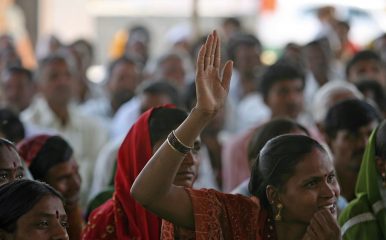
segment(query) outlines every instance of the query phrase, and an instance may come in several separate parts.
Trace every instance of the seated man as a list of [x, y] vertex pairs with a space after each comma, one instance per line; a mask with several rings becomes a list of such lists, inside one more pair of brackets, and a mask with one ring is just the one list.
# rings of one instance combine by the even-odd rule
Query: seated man
[[385, 196], [386, 190], [386, 121], [383, 121], [371, 135], [364, 155], [356, 184], [356, 198], [345, 208], [340, 217], [339, 222], [342, 227], [342, 235], [344, 240], [361, 239], [386, 239], [386, 208], [385, 210], [386, 202]]
[[338, 180], [341, 187], [341, 196], [350, 201], [355, 198], [355, 188], [354, 183], [356, 182], [366, 144], [371, 133], [378, 123], [380, 119], [379, 115], [375, 108], [364, 101], [356, 99], [351, 99], [349, 100], [345, 100], [334, 105], [330, 108], [324, 122], [324, 138], [332, 153]]

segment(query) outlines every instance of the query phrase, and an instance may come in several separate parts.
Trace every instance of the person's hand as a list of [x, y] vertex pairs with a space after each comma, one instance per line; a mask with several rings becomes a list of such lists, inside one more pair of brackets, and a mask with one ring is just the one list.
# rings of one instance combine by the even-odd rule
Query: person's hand
[[302, 240], [339, 240], [341, 239], [341, 235], [340, 228], [335, 218], [332, 214], [329, 209], [322, 209], [314, 214], [313, 218], [312, 218], [310, 223]]
[[196, 84], [197, 103], [195, 108], [205, 113], [214, 114], [224, 106], [229, 89], [229, 88], [233, 65], [233, 61], [227, 61], [221, 72], [220, 70], [221, 58], [219, 37], [215, 31], [209, 35], [205, 44], [201, 48], [199, 52], [197, 61]]

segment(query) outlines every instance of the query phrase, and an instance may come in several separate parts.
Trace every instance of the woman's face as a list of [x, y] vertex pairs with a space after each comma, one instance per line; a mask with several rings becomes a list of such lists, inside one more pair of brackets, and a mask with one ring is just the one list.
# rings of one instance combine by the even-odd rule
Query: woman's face
[[[201, 145], [201, 141], [198, 139], [195, 140], [194, 146], [191, 152], [187, 154], [182, 162], [174, 180], [174, 184], [178, 186], [182, 186], [190, 188], [192, 187], [194, 182], [197, 178], [198, 177], [199, 161], [199, 155], [198, 153]], [[153, 154], [155, 153], [164, 142], [167, 138], [164, 138], [155, 143], [153, 149]]]
[[283, 221], [305, 223], [303, 224], [308, 224], [315, 213], [320, 210], [328, 208], [336, 219], [337, 214], [336, 203], [341, 191], [337, 181], [333, 164], [327, 154], [322, 152], [318, 149], [314, 148], [311, 153], [304, 156], [304, 159], [299, 162], [295, 168], [294, 174], [288, 179], [283, 188], [279, 193], [279, 199], [283, 205], [282, 214]]
[[69, 239], [67, 233], [66, 228], [68, 224], [67, 221], [67, 217], [63, 205], [62, 201], [57, 197], [51, 196], [43, 196], [31, 210], [22, 216], [18, 219], [17, 224], [16, 230], [11, 239], [17, 240], [32, 239], [47, 240], [56, 239], [60, 240], [65, 239]]
[[67, 207], [77, 206], [79, 199], [81, 179], [78, 169], [79, 168], [76, 162], [72, 156], [69, 161], [63, 162], [54, 166], [50, 168], [47, 174], [47, 183], [55, 189], [61, 193], [64, 198]]
[[1, 146], [3, 147], [0, 147], [0, 186], [6, 183], [17, 179], [21, 179], [24, 178], [24, 169], [22, 166], [20, 158], [15, 150], [10, 147], [5, 146]]

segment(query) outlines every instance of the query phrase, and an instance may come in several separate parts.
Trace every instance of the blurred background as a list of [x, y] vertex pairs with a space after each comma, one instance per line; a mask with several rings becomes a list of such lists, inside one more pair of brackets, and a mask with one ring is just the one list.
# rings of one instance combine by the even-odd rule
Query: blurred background
[[35, 66], [33, 56], [38, 56], [44, 55], [44, 45], [49, 36], [54, 36], [64, 43], [69, 43], [78, 39], [86, 39], [93, 43], [95, 50], [94, 65], [100, 65], [109, 60], [114, 54], [114, 44], [127, 38], [127, 30], [134, 26], [141, 25], [147, 28], [151, 34], [150, 51], [152, 56], [159, 56], [163, 50], [179, 41], [187, 40], [191, 41], [213, 29], [220, 29], [223, 18], [230, 17], [235, 17], [240, 20], [245, 31], [255, 34], [262, 43], [264, 50], [261, 58], [268, 64], [274, 62], [283, 46], [288, 43], [304, 44], [314, 39], [326, 31], [323, 21], [329, 21], [330, 16], [328, 10], [321, 17], [317, 10], [329, 6], [334, 7], [334, 17], [350, 24], [349, 35], [350, 40], [362, 48], [386, 30], [386, 1], [382, 0], [266, 0], [213, 0], [209, 1], [191, 0], [68, 0], [1, 0], [1, 6], [2, 16], [8, 16], [1, 20], [0, 32], [7, 32], [14, 38], [22, 39], [23, 33], [28, 37], [31, 45], [31, 50], [23, 46], [24, 51], [31, 52], [21, 54], [29, 66]]

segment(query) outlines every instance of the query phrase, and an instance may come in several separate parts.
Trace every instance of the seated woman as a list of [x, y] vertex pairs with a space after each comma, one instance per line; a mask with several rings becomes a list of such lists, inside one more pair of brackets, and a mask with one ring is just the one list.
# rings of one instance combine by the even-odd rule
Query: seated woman
[[[101, 236], [105, 239], [136, 239], [151, 240], [160, 238], [161, 219], [145, 209], [140, 205], [130, 196], [129, 192], [133, 182], [147, 162], [165, 140], [168, 133], [174, 129], [183, 122], [187, 115], [187, 113], [181, 110], [167, 107], [160, 107], [158, 108], [153, 108], [143, 113], [130, 130], [121, 145], [118, 154], [118, 161], [114, 185], [115, 190], [113, 197], [92, 212], [89, 218], [89, 221], [82, 235], [82, 239], [87, 240], [99, 239]], [[194, 141], [196, 148], [182, 159], [180, 168], [176, 170], [176, 176], [173, 178], [174, 184], [186, 187], [191, 187], [197, 176], [198, 159], [196, 155], [200, 144], [196, 137]]]
[[61, 195], [51, 187], [44, 183], [31, 180], [18, 180], [6, 184], [0, 187], [0, 239], [4, 240], [21, 239], [52, 240], [50, 239], [64, 240], [69, 239], [66, 230], [67, 224], [67, 217], [64, 209]]
[[21, 160], [16, 148], [13, 143], [3, 138], [0, 138], [0, 186], [7, 183], [8, 182], [24, 178], [26, 173], [22, 164], [22, 160]]
[[344, 240], [365, 239], [386, 239], [386, 166], [386, 121], [384, 120], [373, 132], [369, 139], [361, 165], [356, 184], [356, 198], [350, 202], [340, 215], [339, 222], [342, 227], [342, 235]]
[[[197, 88], [197, 102], [195, 107], [187, 118], [176, 130], [171, 132], [167, 139], [149, 161], [138, 176], [131, 189], [131, 194], [140, 204], [160, 217], [169, 221], [178, 226], [194, 230], [196, 239], [304, 239], [340, 239], [340, 230], [336, 220], [336, 202], [340, 193], [332, 161], [323, 147], [316, 141], [306, 136], [298, 135], [283, 135], [270, 140], [260, 153], [258, 164], [253, 166], [250, 187], [251, 192], [254, 197], [250, 198], [244, 196], [221, 193], [214, 190], [200, 190], [186, 189], [174, 185], [173, 180], [182, 160], [190, 151], [195, 140], [205, 126], [223, 106], [228, 92], [232, 68], [232, 62], [226, 63], [220, 75], [220, 43], [216, 32], [209, 35], [206, 42], [200, 51], [197, 62], [196, 82]], [[169, 234], [165, 234], [163, 239], [171, 239]]]
[[69, 238], [73, 240], [80, 239], [83, 223], [82, 216], [82, 212], [79, 206], [79, 200], [81, 179], [78, 170], [78, 166], [73, 156], [73, 149], [62, 137], [55, 135], [36, 135], [36, 136], [26, 139], [21, 142], [17, 146], [21, 157], [26, 163], [30, 172], [35, 180], [43, 181], [47, 183], [63, 195], [65, 205], [65, 209], [68, 216], [69, 227], [68, 229]]

